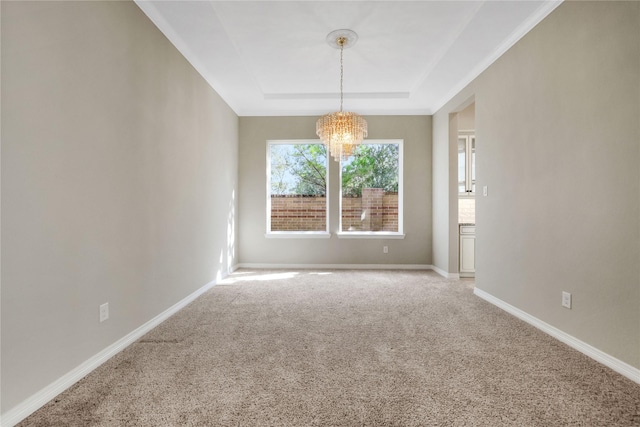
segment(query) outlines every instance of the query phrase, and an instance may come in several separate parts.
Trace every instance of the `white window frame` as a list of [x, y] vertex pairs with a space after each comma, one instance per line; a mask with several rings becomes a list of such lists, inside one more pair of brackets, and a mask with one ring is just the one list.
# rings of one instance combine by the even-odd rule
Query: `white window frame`
[[330, 156], [327, 151], [325, 168], [326, 167], [325, 179], [326, 183], [325, 197], [326, 203], [326, 229], [323, 231], [271, 231], [271, 151], [270, 147], [273, 145], [296, 145], [323, 144], [319, 139], [296, 139], [294, 140], [266, 140], [266, 197], [267, 201], [266, 206], [266, 230], [265, 237], [270, 238], [330, 238], [331, 234], [329, 231], [329, 216], [330, 212], [329, 195], [329, 160]]
[[339, 225], [338, 238], [355, 239], [404, 239], [403, 216], [404, 204], [403, 199], [404, 193], [403, 184], [404, 166], [403, 168], [404, 158], [404, 139], [366, 139], [362, 144], [378, 145], [385, 144], [397, 144], [399, 147], [398, 158], [398, 232], [382, 231], [342, 231], [342, 162], [340, 163], [339, 170]]

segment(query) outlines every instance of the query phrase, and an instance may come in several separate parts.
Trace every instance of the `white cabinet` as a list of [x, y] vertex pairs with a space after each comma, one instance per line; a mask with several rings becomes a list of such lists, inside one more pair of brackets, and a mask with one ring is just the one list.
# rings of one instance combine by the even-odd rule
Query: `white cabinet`
[[460, 196], [472, 196], [475, 192], [475, 135], [471, 134], [460, 134], [458, 137], [458, 191]]
[[460, 250], [459, 259], [459, 269], [460, 277], [475, 277], [475, 226], [465, 225], [460, 225], [460, 237], [459, 246]]

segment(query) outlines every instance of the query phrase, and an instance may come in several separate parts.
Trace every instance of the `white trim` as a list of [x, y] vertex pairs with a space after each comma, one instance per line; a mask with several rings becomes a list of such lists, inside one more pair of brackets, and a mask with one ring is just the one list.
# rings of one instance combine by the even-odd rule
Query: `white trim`
[[[404, 223], [403, 219], [404, 215], [404, 183], [404, 139], [366, 139], [361, 145], [380, 145], [384, 144], [391, 145], [398, 145], [398, 232], [356, 232], [342, 231], [343, 227], [342, 222], [342, 171], [343, 167], [342, 160], [339, 164], [339, 173], [338, 177], [339, 185], [339, 207], [338, 238], [372, 238], [368, 236], [374, 233], [383, 236], [387, 233], [394, 233], [385, 235], [390, 236], [402, 236], [400, 237], [387, 237], [394, 239], [404, 239]], [[351, 235], [347, 236], [348, 232]], [[377, 236], [372, 237], [376, 238]]]
[[363, 231], [350, 232], [340, 232], [336, 233], [339, 239], [344, 239], [342, 238], [349, 239], [405, 239], [405, 234], [393, 232], [361, 232]]
[[313, 239], [322, 238], [326, 239], [331, 237], [331, 233], [322, 231], [275, 231], [271, 232], [265, 233], [265, 238], [289, 239]]
[[[266, 140], [266, 158], [267, 162], [266, 169], [266, 194], [267, 198], [266, 207], [266, 228], [265, 238], [327, 238], [331, 237], [329, 229], [330, 202], [329, 191], [329, 153], [328, 148], [325, 163], [325, 209], [326, 223], [325, 230], [308, 232], [302, 231], [288, 231], [284, 232], [278, 231], [271, 231], [271, 145], [323, 145], [322, 141], [318, 139], [287, 139], [283, 140]], [[313, 233], [317, 235], [308, 235], [308, 233]]]
[[0, 425], [4, 427], [14, 426], [37, 410], [118, 353], [160, 324], [214, 286], [217, 281], [211, 281], [169, 308], [88, 359], [64, 375], [1, 415], [0, 420]]
[[[152, 1], [142, 0], [133, 0], [136, 4], [163, 34], [178, 51], [194, 68], [204, 79], [210, 87], [214, 89], [231, 109], [238, 115], [238, 106], [237, 99], [233, 96], [233, 92], [228, 91], [211, 73], [207, 72], [207, 66], [192, 50], [189, 43], [185, 42], [178, 32], [174, 30], [173, 25], [170, 25]], [[258, 82], [254, 76], [254, 82]]]
[[435, 266], [431, 266], [431, 269], [440, 275], [448, 279], [459, 279], [460, 277], [458, 273], [449, 273]]
[[371, 270], [431, 270], [433, 266], [425, 264], [291, 264], [269, 263], [239, 263], [237, 268], [260, 269], [336, 269]]
[[549, 0], [543, 2], [537, 10], [525, 21], [519, 26], [491, 53], [487, 56], [468, 72], [457, 84], [452, 87], [450, 91], [437, 102], [432, 109], [432, 115], [436, 113], [441, 109], [468, 85], [512, 47], [556, 8], [564, 1], [562, 0]]
[[476, 287], [474, 290], [474, 294], [492, 304], [498, 307], [535, 327], [604, 365], [635, 382], [640, 384], [640, 369], [634, 367], [602, 351], [531, 315], [515, 307]]

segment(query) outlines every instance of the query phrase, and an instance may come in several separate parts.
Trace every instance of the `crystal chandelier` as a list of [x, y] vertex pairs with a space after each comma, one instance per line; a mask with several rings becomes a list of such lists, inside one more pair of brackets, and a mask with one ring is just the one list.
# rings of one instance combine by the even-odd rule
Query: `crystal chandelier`
[[331, 156], [337, 161], [348, 159], [353, 153], [357, 145], [362, 143], [368, 132], [367, 123], [365, 119], [356, 113], [352, 112], [343, 112], [343, 52], [345, 47], [351, 47], [357, 41], [358, 37], [356, 33], [350, 30], [335, 30], [327, 35], [327, 41], [330, 46], [340, 49], [340, 111], [327, 114], [318, 119], [316, 125], [316, 133], [329, 150]]

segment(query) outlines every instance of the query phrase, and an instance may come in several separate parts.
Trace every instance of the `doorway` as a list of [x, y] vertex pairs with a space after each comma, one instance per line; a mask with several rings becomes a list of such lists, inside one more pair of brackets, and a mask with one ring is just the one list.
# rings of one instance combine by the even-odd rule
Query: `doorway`
[[458, 260], [458, 269], [460, 277], [475, 277], [475, 260], [476, 236], [475, 231], [476, 227], [475, 212], [476, 176], [475, 164], [476, 156], [475, 113], [475, 103], [471, 103], [457, 114], [458, 131], [457, 129], [458, 153], [457, 157], [458, 161], [457, 169], [458, 173], [458, 241], [459, 245]]

